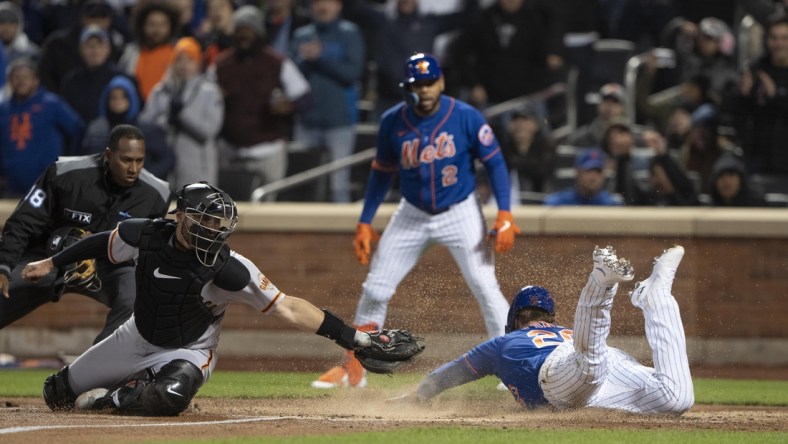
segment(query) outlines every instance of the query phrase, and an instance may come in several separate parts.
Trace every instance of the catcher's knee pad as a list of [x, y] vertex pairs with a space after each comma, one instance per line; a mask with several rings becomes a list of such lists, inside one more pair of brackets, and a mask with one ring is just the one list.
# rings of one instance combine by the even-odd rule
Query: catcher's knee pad
[[199, 368], [187, 360], [173, 360], [160, 369], [152, 383], [145, 387], [140, 400], [146, 413], [157, 416], [175, 416], [185, 410], [203, 382], [203, 375]]
[[43, 397], [48, 407], [53, 410], [73, 409], [74, 405], [77, 396], [73, 392], [68, 381], [68, 373], [69, 367], [67, 366], [57, 373], [49, 376], [45, 381], [43, 389]]

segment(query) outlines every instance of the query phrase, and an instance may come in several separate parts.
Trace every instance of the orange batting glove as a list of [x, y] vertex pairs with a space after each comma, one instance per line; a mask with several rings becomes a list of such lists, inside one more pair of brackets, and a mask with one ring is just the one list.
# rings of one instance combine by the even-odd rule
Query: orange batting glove
[[515, 223], [511, 212], [507, 211], [499, 211], [494, 227], [489, 236], [495, 238], [495, 251], [499, 253], [504, 253], [508, 251], [513, 247], [515, 239], [515, 235], [521, 233], [520, 229]]
[[371, 226], [370, 224], [364, 223], [358, 223], [356, 229], [356, 233], [354, 241], [354, 246], [355, 254], [360, 264], [365, 265], [369, 264], [369, 257], [371, 250], [371, 243], [379, 240], [380, 236]]

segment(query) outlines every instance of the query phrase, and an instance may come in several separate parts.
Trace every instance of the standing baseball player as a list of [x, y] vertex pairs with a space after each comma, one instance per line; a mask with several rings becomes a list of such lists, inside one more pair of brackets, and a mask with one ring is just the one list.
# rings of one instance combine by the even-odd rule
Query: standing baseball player
[[[390, 188], [395, 174], [399, 173], [402, 198], [380, 241], [362, 290], [354, 321], [359, 330], [380, 329], [385, 321], [388, 304], [400, 282], [413, 267], [426, 248], [435, 243], [447, 246], [482, 310], [488, 335], [494, 337], [503, 334], [508, 303], [501, 293], [496, 278], [492, 249], [486, 239], [488, 235], [480, 204], [475, 194], [474, 161], [478, 159], [486, 168], [499, 209], [494, 228], [496, 252], [506, 252], [512, 248], [516, 234], [520, 232], [510, 212], [510, 187], [504, 158], [495, 136], [480, 112], [463, 102], [442, 94], [445, 84], [440, 66], [432, 55], [416, 54], [407, 61], [403, 86], [406, 100], [385, 112], [379, 130], [376, 158], [373, 162], [364, 204], [354, 240], [355, 253], [361, 264], [368, 265], [372, 242], [380, 238], [370, 224], [379, 206]], [[346, 386], [363, 387], [365, 383], [364, 371], [349, 353], [341, 365], [331, 369], [311, 383], [314, 388], [327, 388]]]
[[582, 292], [576, 309], [574, 330], [554, 324], [554, 302], [548, 291], [542, 287], [530, 286], [521, 289], [514, 299], [508, 314], [507, 334], [480, 344], [459, 358], [433, 371], [422, 381], [417, 390], [401, 399], [419, 402], [427, 400], [447, 389], [493, 374], [504, 382], [519, 404], [529, 409], [547, 404], [560, 409], [582, 407], [600, 407], [638, 413], [669, 413], [680, 414], [691, 408], [694, 402], [693, 385], [688, 364], [685, 335], [677, 302], [671, 293], [674, 276], [684, 253], [683, 247], [677, 246], [667, 250], [655, 260], [651, 277], [638, 283], [630, 295], [632, 304], [644, 311], [646, 336], [653, 353], [654, 368], [643, 366], [624, 351], [607, 346], [606, 339], [610, 331], [610, 312], [619, 282], [632, 280], [634, 271], [626, 259], [618, 259], [610, 246], [593, 251], [594, 268]]
[[133, 217], [155, 218], [164, 216], [169, 206], [171, 194], [168, 183], [158, 179], [143, 168], [146, 151], [144, 135], [138, 128], [130, 125], [118, 125], [111, 131], [107, 148], [100, 154], [81, 157], [65, 157], [54, 163], [36, 182], [5, 223], [0, 248], [0, 290], [4, 294], [0, 299], [0, 329], [5, 327], [46, 303], [58, 301], [64, 292], [81, 294], [96, 300], [109, 307], [105, 325], [95, 340], [95, 343], [108, 336], [130, 316], [133, 310], [135, 286], [132, 263], [112, 262], [102, 259], [91, 263], [70, 264], [33, 284], [21, 280], [20, 275], [23, 265], [49, 256], [65, 245], [71, 237], [112, 229], [122, 220]]
[[238, 220], [236, 205], [226, 193], [204, 182], [183, 186], [178, 192], [175, 220], [131, 219], [120, 223], [115, 229], [90, 236], [49, 258], [26, 265], [22, 272], [23, 279], [35, 280], [48, 275], [54, 267], [93, 257], [104, 257], [114, 264], [136, 260], [135, 272], [137, 287], [134, 314], [109, 337], [90, 348], [70, 365], [46, 379], [43, 391], [45, 401], [51, 409], [112, 409], [120, 413], [162, 416], [176, 415], [187, 408], [192, 398], [211, 374], [217, 362], [216, 350], [223, 317], [230, 302], [237, 301], [249, 304], [264, 314], [270, 314], [291, 326], [333, 339], [341, 346], [377, 358], [375, 350], [384, 348], [384, 365], [390, 360], [391, 345], [400, 343], [408, 354], [395, 356], [396, 360], [405, 360], [424, 349], [420, 343], [409, 349], [407, 342], [417, 339], [400, 331], [383, 331], [372, 334], [357, 331], [326, 310], [322, 311], [303, 299], [285, 295], [249, 260], [229, 249], [225, 242], [233, 231]]

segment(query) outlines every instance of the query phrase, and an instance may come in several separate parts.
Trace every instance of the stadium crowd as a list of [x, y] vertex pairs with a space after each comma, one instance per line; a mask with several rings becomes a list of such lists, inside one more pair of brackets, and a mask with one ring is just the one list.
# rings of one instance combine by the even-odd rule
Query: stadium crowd
[[[316, 165], [348, 156], [369, 146], [356, 146], [358, 122], [375, 124], [383, 112], [401, 100], [403, 64], [415, 52], [435, 53], [444, 67], [447, 93], [485, 110], [561, 83], [571, 86], [561, 100], [530, 100], [488, 117], [500, 141], [511, 173], [515, 204], [577, 205], [716, 206], [748, 207], [788, 206], [788, 0], [259, 0], [8, 0], [0, 2], [0, 177], [3, 198], [20, 198], [59, 156], [102, 152], [111, 128], [125, 122], [141, 127], [147, 140], [146, 168], [175, 188], [198, 179], [225, 185], [248, 175], [265, 184], [286, 176], [289, 160]], [[325, 197], [334, 202], [356, 201], [349, 168], [332, 173]], [[633, 83], [625, 81], [626, 60], [639, 55]]]

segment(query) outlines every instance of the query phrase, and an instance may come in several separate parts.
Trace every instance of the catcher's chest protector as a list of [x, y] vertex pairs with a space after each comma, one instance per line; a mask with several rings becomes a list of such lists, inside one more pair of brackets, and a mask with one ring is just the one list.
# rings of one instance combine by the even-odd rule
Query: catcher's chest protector
[[171, 221], [152, 221], [143, 229], [139, 244], [139, 253], [136, 274], [137, 293], [134, 312], [136, 325], [141, 335], [150, 343], [164, 348], [180, 348], [199, 339], [209, 326], [221, 318], [221, 315], [215, 316], [206, 306], [201, 296], [202, 288], [212, 280], [217, 273], [226, 263], [229, 256], [229, 247], [223, 247], [214, 267], [206, 267], [197, 260], [193, 252], [186, 252], [175, 249], [169, 242], [177, 225]]

